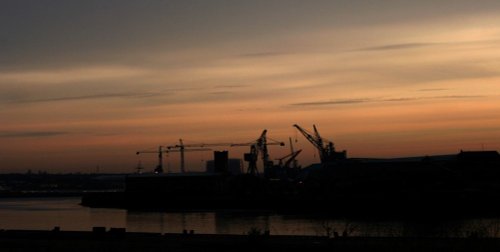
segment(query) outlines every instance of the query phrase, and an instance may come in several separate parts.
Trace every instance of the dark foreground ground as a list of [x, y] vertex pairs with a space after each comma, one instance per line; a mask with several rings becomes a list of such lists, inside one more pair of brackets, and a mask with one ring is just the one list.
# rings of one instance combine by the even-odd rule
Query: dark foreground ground
[[222, 251], [327, 251], [473, 251], [500, 251], [500, 239], [494, 238], [415, 238], [393, 237], [341, 237], [331, 238], [316, 236], [278, 236], [268, 235], [256, 232], [248, 235], [226, 235], [186, 234], [129, 233], [122, 229], [112, 229], [108, 231], [98, 228], [91, 232], [57, 231], [0, 230], [0, 251], [70, 251], [74, 252], [85, 251]]

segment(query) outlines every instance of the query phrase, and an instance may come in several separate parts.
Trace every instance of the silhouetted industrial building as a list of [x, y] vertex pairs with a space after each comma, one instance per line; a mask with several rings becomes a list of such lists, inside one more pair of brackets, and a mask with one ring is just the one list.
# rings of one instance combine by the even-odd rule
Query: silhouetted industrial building
[[243, 164], [241, 159], [232, 159], [228, 158], [228, 151], [214, 151], [214, 160], [210, 160], [206, 162], [206, 173], [227, 173], [233, 175], [237, 175], [242, 174], [243, 168]]

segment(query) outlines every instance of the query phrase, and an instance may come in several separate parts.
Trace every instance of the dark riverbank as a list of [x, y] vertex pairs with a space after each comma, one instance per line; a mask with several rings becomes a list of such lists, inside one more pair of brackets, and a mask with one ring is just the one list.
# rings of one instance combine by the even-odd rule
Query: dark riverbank
[[94, 191], [116, 191], [124, 189], [125, 174], [60, 174], [36, 173], [14, 174], [0, 174], [0, 197], [38, 197], [81, 196], [83, 192]]
[[268, 176], [256, 176], [223, 172], [214, 173], [158, 174], [129, 175], [125, 177], [125, 187], [123, 192], [86, 194], [82, 198], [82, 205], [92, 207], [108, 207], [132, 210], [178, 211], [227, 211], [237, 210], [300, 214], [325, 214], [336, 217], [355, 218], [395, 218], [399, 219], [438, 218], [467, 218], [496, 217], [500, 216], [500, 154], [495, 151], [463, 152], [453, 155], [392, 159], [344, 159], [329, 163], [312, 165], [301, 170], [294, 176], [286, 177], [286, 172], [282, 174], [264, 173]]
[[500, 247], [500, 239], [472, 237], [468, 238], [423, 238], [401, 237], [338, 237], [330, 238], [322, 236], [277, 236], [259, 232], [250, 232], [246, 235], [220, 235], [192, 234], [188, 232], [181, 234], [137, 233], [126, 232], [122, 229], [111, 229], [107, 231], [103, 228], [94, 228], [93, 232], [62, 231], [0, 230], [0, 251], [71, 251], [75, 252], [86, 251], [170, 251], [174, 252], [181, 251], [263, 251], [267, 250], [286, 251], [401, 251], [498, 251]]
[[318, 215], [339, 218], [345, 218], [369, 220], [386, 219], [401, 219], [405, 220], [428, 219], [492, 218], [500, 216], [499, 195], [491, 193], [487, 194], [482, 192], [454, 193], [402, 194], [381, 195], [377, 194], [353, 195], [341, 195], [325, 199], [261, 198], [244, 198], [240, 199], [230, 198], [223, 199], [211, 198], [184, 199], [173, 197], [161, 197], [161, 195], [130, 195], [125, 192], [98, 192], [84, 194], [80, 203], [84, 206], [102, 208], [115, 208], [142, 211], [185, 212], [255, 212], [285, 214]]
[[86, 193], [79, 191], [31, 191], [27, 192], [23, 191], [24, 192], [0, 192], [0, 198], [45, 198], [70, 197], [81, 197]]

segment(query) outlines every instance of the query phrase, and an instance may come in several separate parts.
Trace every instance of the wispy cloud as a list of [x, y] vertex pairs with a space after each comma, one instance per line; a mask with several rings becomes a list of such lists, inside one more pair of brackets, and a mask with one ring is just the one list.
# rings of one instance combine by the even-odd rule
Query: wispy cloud
[[439, 45], [444, 44], [442, 43], [402, 43], [400, 44], [390, 44], [378, 46], [362, 48], [357, 50], [358, 51], [379, 51], [394, 50], [409, 49], [425, 47]]
[[249, 86], [247, 85], [216, 85], [218, 86], [214, 86], [214, 88], [229, 88], [227, 89], [234, 88], [241, 88]]
[[267, 57], [278, 56], [285, 55], [288, 53], [276, 51], [273, 52], [271, 51], [269, 52], [257, 52], [253, 53], [241, 54], [238, 56], [243, 57], [254, 58]]
[[434, 99], [464, 99], [479, 98], [483, 98], [488, 96], [482, 95], [450, 95], [448, 96], [441, 96], [431, 97]]
[[447, 96], [443, 96], [421, 97], [408, 97], [386, 98], [370, 98], [350, 99], [340, 100], [320, 101], [306, 102], [289, 104], [292, 106], [306, 106], [304, 107], [313, 106], [318, 106], [339, 105], [358, 104], [365, 103], [388, 102], [406, 102], [423, 100], [442, 99], [466, 99], [481, 98], [486, 97], [481, 95], [451, 95]]
[[150, 74], [149, 70], [141, 68], [137, 68], [126, 66], [112, 66], [103, 65], [105, 66], [96, 65], [94, 66], [87, 67], [65, 68], [55, 69], [33, 70], [0, 72], [0, 82], [11, 83], [29, 83], [46, 84], [69, 83], [76, 83], [107, 80], [106, 81], [127, 79], [146, 76]]
[[499, 41], [496, 39], [484, 39], [480, 40], [473, 40], [442, 42], [422, 42], [406, 43], [388, 44], [369, 47], [360, 48], [354, 51], [378, 51], [399, 50], [410, 49], [427, 47], [449, 45], [449, 46], [470, 45], [485, 45], [489, 44], [494, 45], [498, 44]]
[[357, 104], [362, 103], [369, 102], [372, 100], [370, 99], [348, 99], [344, 100], [338, 100], [324, 101], [310, 102], [294, 103], [290, 105], [297, 106], [316, 106], [333, 105], [352, 104]]
[[221, 92], [210, 92], [211, 95], [229, 95], [233, 94], [233, 92], [223, 91], [219, 91]]
[[427, 98], [419, 97], [400, 97], [398, 98], [392, 98], [382, 99], [378, 99], [372, 100], [375, 102], [400, 102], [413, 101], [425, 99]]
[[426, 92], [441, 91], [446, 91], [451, 89], [445, 88], [427, 88], [425, 89], [420, 89], [416, 91], [422, 92]]
[[11, 100], [10, 103], [36, 103], [51, 102], [72, 101], [83, 100], [98, 99], [121, 98], [145, 98], [159, 96], [164, 94], [161, 93], [110, 93], [106, 94], [94, 94], [90, 95], [72, 96], [65, 96], [55, 97], [43, 98], [23, 99]]
[[0, 138], [20, 138], [39, 137], [51, 137], [56, 136], [69, 134], [69, 132], [57, 131], [17, 131], [13, 132], [0, 132]]

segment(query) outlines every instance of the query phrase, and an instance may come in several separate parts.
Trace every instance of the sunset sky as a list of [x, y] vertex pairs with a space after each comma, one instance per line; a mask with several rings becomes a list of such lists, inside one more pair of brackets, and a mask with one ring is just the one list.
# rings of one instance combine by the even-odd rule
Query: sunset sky
[[[0, 173], [44, 170], [51, 172], [93, 172], [98, 165], [101, 172], [132, 172], [140, 159], [147, 170], [152, 170], [156, 161], [155, 155], [134, 155], [137, 150], [150, 149], [160, 145], [173, 145], [182, 137], [186, 143], [248, 142], [257, 138], [263, 129], [268, 129], [268, 137], [279, 140], [297, 139], [295, 148], [305, 149], [298, 159], [303, 166], [319, 161], [314, 149], [292, 126], [296, 123], [308, 129], [316, 124], [322, 136], [333, 141], [338, 149], [346, 149], [349, 157], [398, 157], [456, 153], [461, 150], [500, 150], [500, 0], [442, 0], [438, 1], [368, 0], [324, 0], [310, 1], [276, 0], [251, 1], [217, 0], [142, 1], [0, 0]], [[198, 152], [187, 155], [188, 171], [200, 170], [205, 160], [211, 159], [211, 154]], [[165, 163], [173, 171], [178, 171], [178, 155], [172, 152]], [[288, 155], [288, 147], [270, 147], [272, 158]], [[219, 147], [230, 150], [230, 157], [240, 157], [248, 148]]]

